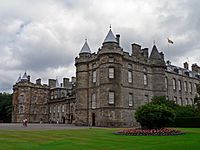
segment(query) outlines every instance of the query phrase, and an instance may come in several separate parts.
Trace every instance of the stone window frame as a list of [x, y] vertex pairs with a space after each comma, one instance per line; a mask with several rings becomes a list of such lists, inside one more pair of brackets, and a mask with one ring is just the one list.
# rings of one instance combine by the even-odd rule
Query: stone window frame
[[169, 78], [165, 77], [165, 88], [168, 89], [168, 79]]
[[179, 105], [183, 106], [183, 101], [182, 97], [179, 97]]
[[174, 95], [174, 100], [175, 104], [178, 104], [177, 99], [176, 95], [175, 97]]
[[108, 78], [110, 79], [114, 79], [115, 77], [115, 68], [113, 67], [109, 67], [108, 70]]
[[150, 102], [149, 100], [149, 96], [150, 95], [146, 94], [145, 93], [144, 98], [146, 104]]
[[188, 90], [188, 86], [187, 81], [184, 81], [184, 91], [187, 92]]
[[115, 60], [113, 56], [109, 56], [108, 61], [109, 62], [111, 63], [115, 61]]
[[95, 83], [96, 83], [97, 79], [97, 74], [96, 70], [93, 70], [92, 73], [92, 82]]
[[192, 93], [192, 82], [189, 82], [189, 93]]
[[128, 64], [128, 69], [132, 70], [133, 69], [133, 65], [129, 63]]
[[134, 105], [133, 98], [133, 93], [129, 93], [128, 96], [128, 103], [129, 107], [132, 107]]
[[176, 79], [174, 77], [172, 80], [172, 86], [174, 91], [175, 91], [177, 87], [176, 86]]
[[146, 67], [143, 67], [143, 73], [144, 71], [143, 78], [143, 82], [144, 86], [147, 86], [148, 84], [148, 74], [147, 73], [148, 71]]
[[184, 100], [186, 101], [186, 105], [187, 105], [191, 104], [189, 103], [189, 99], [187, 98]]
[[133, 75], [132, 71], [128, 70], [128, 83], [132, 83], [133, 81]]
[[109, 91], [108, 94], [108, 104], [113, 105], [115, 104], [115, 92], [113, 91]]
[[181, 91], [182, 91], [182, 84], [181, 80], [178, 80], [178, 90]]
[[92, 109], [96, 109], [96, 93], [93, 93], [91, 96], [91, 107]]
[[23, 114], [24, 112], [24, 107], [25, 106], [21, 105], [19, 107], [19, 114]]

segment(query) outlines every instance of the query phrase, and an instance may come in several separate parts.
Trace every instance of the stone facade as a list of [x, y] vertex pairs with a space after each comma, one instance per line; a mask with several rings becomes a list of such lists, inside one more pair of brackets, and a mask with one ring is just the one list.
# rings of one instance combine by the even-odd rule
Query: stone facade
[[25, 77], [24, 75], [22, 79], [19, 78], [17, 82], [13, 87], [13, 103], [12, 122], [22, 122], [25, 118], [28, 119], [28, 122], [33, 123], [37, 123], [41, 122], [48, 123], [46, 122], [55, 123], [72, 123], [74, 119], [73, 114], [74, 114], [75, 102], [75, 98], [74, 94], [75, 84], [74, 82], [69, 82], [69, 78], [65, 78], [64, 77], [62, 86], [58, 85], [58, 84], [57, 80], [53, 79], [49, 79], [49, 84], [47, 85], [42, 85], [41, 83], [41, 79], [37, 79], [35, 83], [31, 83], [30, 80], [30, 76], [27, 76], [25, 72]]
[[[134, 118], [134, 113], [136, 108], [146, 103], [150, 102], [153, 96], [165, 96], [171, 100], [175, 100], [179, 105], [193, 104], [193, 100], [196, 93], [195, 85], [200, 83], [200, 77], [198, 72], [190, 71], [184, 68], [178, 68], [179, 73], [172, 69], [174, 66], [165, 63], [164, 54], [158, 51], [157, 47], [154, 45], [151, 52], [150, 57], [147, 48], [142, 49], [140, 45], [136, 44], [132, 44], [132, 53], [130, 54], [124, 51], [119, 44], [119, 36], [117, 36], [116, 40], [111, 30], [110, 30], [101, 48], [98, 49], [97, 53], [90, 53], [89, 47], [87, 43], [85, 43], [79, 55], [75, 60], [77, 85], [76, 88], [76, 119], [75, 124], [78, 125], [99, 126], [114, 127], [125, 127], [136, 126], [137, 124]], [[173, 89], [173, 80], [179, 84], [181, 84], [181, 90], [177, 90], [178, 85]], [[184, 87], [184, 82], [187, 82], [187, 86], [191, 85], [192, 89], [190, 92], [188, 86], [186, 91], [183, 91]]]
[[42, 85], [40, 79], [36, 80], [35, 84], [30, 82], [30, 76], [24, 75], [13, 87], [13, 107], [12, 122], [21, 122], [25, 117], [31, 122], [39, 122], [42, 120], [43, 122], [60, 123], [73, 123], [76, 125], [114, 127], [125, 127], [136, 126], [138, 125], [134, 118], [134, 111], [140, 106], [151, 101], [152, 97], [157, 96], [166, 96], [168, 100], [173, 100], [180, 105], [194, 105], [194, 98], [197, 93], [196, 90], [197, 84], [200, 84], [200, 67], [196, 64], [192, 64], [192, 71], [188, 70], [188, 62], [185, 63], [183, 68], [171, 65], [169, 61], [165, 62], [163, 53], [158, 51], [156, 45], [153, 45], [150, 55], [148, 48], [143, 48], [138, 44], [132, 44], [132, 51], [130, 54], [124, 50], [120, 45], [120, 34], [115, 37], [110, 28], [110, 30], [103, 43], [96, 53], [92, 53], [86, 40], [81, 50], [78, 57], [75, 58], [76, 74], [76, 78], [72, 78], [70, 83], [68, 78], [64, 78], [61, 86], [56, 79], [49, 79], [48, 85]]

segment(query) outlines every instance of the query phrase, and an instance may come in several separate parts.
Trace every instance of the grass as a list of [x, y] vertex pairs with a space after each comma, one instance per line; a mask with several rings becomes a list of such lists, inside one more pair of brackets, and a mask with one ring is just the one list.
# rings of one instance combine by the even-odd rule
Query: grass
[[186, 132], [186, 135], [172, 136], [127, 136], [115, 135], [111, 133], [118, 129], [92, 129], [67, 130], [42, 131], [10, 131], [0, 130], [0, 150], [61, 150], [91, 150], [95, 149], [100, 150], [134, 150], [190, 150], [188, 149], [195, 150], [200, 150], [200, 128], [189, 129], [179, 129]]

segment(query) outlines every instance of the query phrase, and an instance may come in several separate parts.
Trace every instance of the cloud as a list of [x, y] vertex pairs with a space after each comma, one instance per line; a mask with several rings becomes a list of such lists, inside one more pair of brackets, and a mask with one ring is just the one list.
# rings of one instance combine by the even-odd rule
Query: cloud
[[[86, 36], [92, 52], [96, 52], [101, 45], [108, 31], [110, 23], [114, 32], [121, 34], [121, 44], [124, 50], [130, 52], [132, 43], [138, 43], [151, 49], [154, 39], [160, 51], [164, 51], [166, 58], [172, 60], [172, 64], [180, 65], [189, 58], [190, 63], [198, 63], [199, 59], [199, 52], [200, 45], [198, 40], [200, 36], [199, 32], [200, 20], [198, 19], [200, 1], [196, 0], [171, 1], [165, 0], [161, 1], [157, 0], [152, 1], [138, 0], [107, 0], [62, 0], [58, 1], [52, 0], [47, 0], [43, 1], [39, 0], [32, 1], [22, 0], [1, 0], [0, 11], [0, 53], [0, 91], [9, 91], [20, 73], [22, 74], [26, 70], [32, 77], [32, 81], [41, 76], [44, 82], [49, 78], [62, 77], [69, 77], [75, 74], [74, 59], [78, 54], [84, 42]], [[174, 45], [167, 46], [167, 41], [168, 37], [174, 41]]]

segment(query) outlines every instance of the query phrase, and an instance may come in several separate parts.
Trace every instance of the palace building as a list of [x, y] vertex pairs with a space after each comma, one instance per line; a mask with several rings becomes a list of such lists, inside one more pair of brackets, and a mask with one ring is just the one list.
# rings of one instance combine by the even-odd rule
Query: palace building
[[197, 86], [200, 82], [200, 67], [196, 64], [192, 64], [192, 70], [189, 70], [188, 64], [186, 61], [183, 68], [172, 65], [170, 61], [165, 61], [163, 53], [159, 51], [155, 44], [149, 54], [149, 48], [143, 48], [138, 44], [132, 44], [132, 52], [130, 53], [126, 52], [120, 45], [120, 36], [118, 33], [115, 37], [111, 29], [110, 29], [102, 45], [96, 53], [91, 53], [87, 40], [85, 42], [80, 52], [78, 57], [75, 58], [76, 76], [70, 83], [69, 79], [63, 78], [63, 85], [58, 85], [56, 80], [50, 79], [48, 85], [41, 85], [41, 81], [40, 79], [33, 83], [30, 82], [30, 77], [25, 74], [13, 87], [13, 122], [20, 122], [24, 117], [28, 118], [29, 122], [38, 122], [42, 120], [46, 122], [73, 123], [76, 125], [97, 126], [110, 127], [125, 127], [136, 126], [137, 124], [134, 118], [134, 113], [136, 108], [151, 101], [152, 97], [157, 96], [166, 96], [168, 100], [173, 100], [180, 105], [193, 105]]

